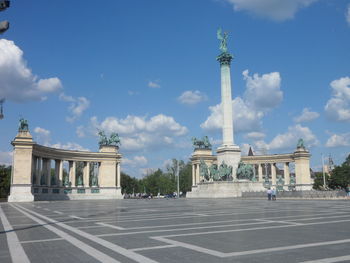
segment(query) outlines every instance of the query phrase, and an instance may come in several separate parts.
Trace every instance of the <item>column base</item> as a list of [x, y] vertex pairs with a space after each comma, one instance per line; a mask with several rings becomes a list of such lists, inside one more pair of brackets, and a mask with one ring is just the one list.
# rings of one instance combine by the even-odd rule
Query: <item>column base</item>
[[34, 200], [34, 196], [32, 193], [32, 189], [31, 185], [11, 185], [10, 192], [10, 194], [8, 198], [8, 202], [33, 202]]
[[218, 167], [223, 162], [228, 165], [233, 167], [232, 168], [232, 176], [234, 180], [236, 177], [236, 173], [238, 166], [239, 163], [241, 159], [241, 151], [238, 145], [224, 145], [217, 148], [217, 155]]

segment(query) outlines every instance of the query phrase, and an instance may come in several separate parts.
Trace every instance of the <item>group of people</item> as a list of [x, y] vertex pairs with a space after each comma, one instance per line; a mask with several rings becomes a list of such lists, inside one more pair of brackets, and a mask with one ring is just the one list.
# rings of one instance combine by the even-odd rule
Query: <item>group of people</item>
[[270, 189], [272, 188], [268, 188], [267, 193], [268, 201], [272, 201], [271, 200], [275, 201], [276, 199], [276, 189], [274, 188]]

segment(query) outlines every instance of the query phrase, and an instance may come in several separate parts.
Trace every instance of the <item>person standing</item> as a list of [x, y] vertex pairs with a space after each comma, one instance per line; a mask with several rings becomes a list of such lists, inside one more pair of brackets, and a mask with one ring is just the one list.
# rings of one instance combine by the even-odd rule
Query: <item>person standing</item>
[[276, 190], [274, 187], [271, 192], [272, 196], [272, 200], [275, 201], [276, 201]]
[[272, 192], [270, 187], [269, 189], [268, 187], [267, 193], [268, 201], [271, 201]]

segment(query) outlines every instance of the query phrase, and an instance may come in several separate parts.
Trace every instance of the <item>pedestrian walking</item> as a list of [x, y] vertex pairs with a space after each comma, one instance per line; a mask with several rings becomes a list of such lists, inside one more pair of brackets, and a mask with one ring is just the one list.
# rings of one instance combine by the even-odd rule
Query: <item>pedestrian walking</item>
[[272, 192], [270, 188], [268, 188], [267, 193], [268, 201], [271, 201]]

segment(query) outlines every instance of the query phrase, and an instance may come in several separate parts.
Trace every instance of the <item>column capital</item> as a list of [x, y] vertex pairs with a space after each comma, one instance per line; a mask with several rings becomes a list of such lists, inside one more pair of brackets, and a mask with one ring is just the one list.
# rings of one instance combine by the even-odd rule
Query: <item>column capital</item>
[[230, 66], [231, 61], [233, 58], [233, 57], [230, 53], [226, 52], [224, 52], [220, 54], [216, 59], [218, 61], [219, 61], [221, 66], [226, 65]]

